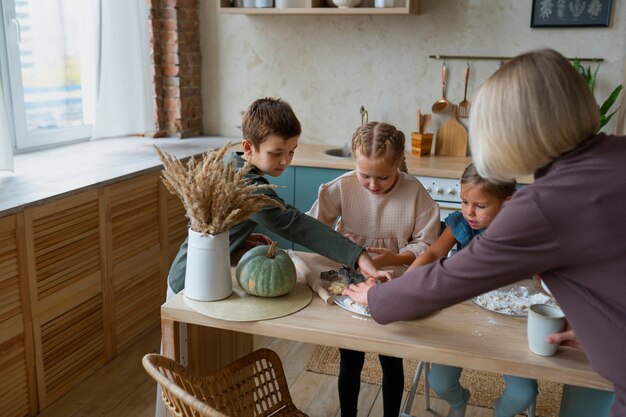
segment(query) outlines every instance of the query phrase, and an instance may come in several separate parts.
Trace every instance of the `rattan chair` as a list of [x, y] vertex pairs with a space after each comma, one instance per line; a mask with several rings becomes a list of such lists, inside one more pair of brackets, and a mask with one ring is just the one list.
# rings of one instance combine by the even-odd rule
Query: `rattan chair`
[[307, 417], [293, 403], [289, 392], [281, 361], [278, 355], [271, 350], [262, 348], [249, 354], [205, 377], [198, 376], [189, 369], [166, 357], [158, 354], [146, 354], [142, 362], [147, 373], [161, 385], [163, 402], [176, 417], [204, 416], [231, 417], [300, 416]]

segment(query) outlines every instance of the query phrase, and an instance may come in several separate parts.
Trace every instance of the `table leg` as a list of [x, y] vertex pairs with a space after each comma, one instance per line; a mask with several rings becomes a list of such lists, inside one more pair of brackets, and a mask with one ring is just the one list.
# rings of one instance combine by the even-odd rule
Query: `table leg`
[[254, 336], [250, 334], [221, 329], [207, 327], [188, 324], [187, 328], [189, 368], [201, 375], [207, 375], [220, 368], [229, 364], [247, 354], [252, 352], [254, 347]]
[[169, 319], [161, 319], [161, 344], [162, 354], [170, 359], [177, 360], [176, 356], [176, 335], [174, 321]]

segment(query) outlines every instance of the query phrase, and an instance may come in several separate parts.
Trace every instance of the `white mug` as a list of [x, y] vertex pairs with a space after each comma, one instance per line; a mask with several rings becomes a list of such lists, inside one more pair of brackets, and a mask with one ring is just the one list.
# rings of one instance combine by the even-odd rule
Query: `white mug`
[[547, 338], [551, 334], [563, 331], [565, 324], [565, 317], [563, 312], [560, 308], [544, 304], [536, 304], [530, 306], [528, 310], [527, 331], [528, 344], [531, 351], [536, 354], [543, 356], [551, 356], [555, 354], [558, 348], [558, 344], [549, 344]]

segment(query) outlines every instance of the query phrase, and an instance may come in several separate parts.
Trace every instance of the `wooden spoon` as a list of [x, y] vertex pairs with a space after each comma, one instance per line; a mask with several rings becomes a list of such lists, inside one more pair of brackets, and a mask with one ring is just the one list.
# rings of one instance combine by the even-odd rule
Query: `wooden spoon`
[[432, 108], [432, 112], [437, 114], [445, 112], [449, 106], [449, 102], [445, 99], [446, 88], [447, 68], [444, 60], [442, 67], [442, 97], [438, 101], [433, 104]]

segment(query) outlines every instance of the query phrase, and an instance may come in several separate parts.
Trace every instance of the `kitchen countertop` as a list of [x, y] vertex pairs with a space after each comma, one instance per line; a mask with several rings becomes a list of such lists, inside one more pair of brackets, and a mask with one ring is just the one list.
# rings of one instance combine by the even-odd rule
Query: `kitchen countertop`
[[[471, 161], [471, 157], [449, 157], [435, 156], [416, 158], [407, 155], [407, 167], [410, 174], [415, 175], [458, 179], [465, 168]], [[338, 169], [353, 170], [355, 167], [354, 160], [350, 158], [331, 156], [324, 153], [326, 150], [337, 148], [337, 145], [299, 144], [293, 160], [292, 165], [297, 166], [317, 167]]]
[[55, 148], [14, 155], [14, 172], [0, 172], [0, 217], [21, 211], [28, 206], [39, 205], [63, 197], [137, 176], [162, 167], [153, 145], [155, 145], [178, 158], [184, 158], [206, 152], [209, 147], [218, 147], [230, 141], [234, 142], [239, 139], [220, 137], [208, 137], [184, 139], [168, 138], [153, 139], [138, 137], [127, 137], [84, 142]]
[[[407, 163], [408, 173], [412, 175], [445, 178], [459, 179], [463, 171], [472, 161], [472, 157], [431, 156], [418, 158], [414, 157], [407, 153]], [[351, 170], [356, 169], [353, 158], [338, 157], [325, 154], [325, 151], [332, 149], [337, 149], [337, 145], [332, 145], [310, 144], [300, 143], [297, 148], [291, 165], [298, 166]], [[523, 184], [528, 184], [533, 182], [532, 176], [523, 176], [518, 181]], [[237, 144], [232, 147], [240, 150], [241, 146]]]
[[[29, 206], [39, 205], [66, 196], [97, 187], [104, 186], [162, 168], [154, 148], [154, 144], [180, 159], [203, 153], [209, 148], [219, 147], [230, 141], [234, 148], [239, 147], [239, 138], [215, 136], [197, 138], [177, 139], [168, 138], [154, 139], [133, 137], [97, 140], [44, 150], [15, 155], [14, 160], [14, 172], [0, 172], [0, 217], [18, 212]], [[407, 157], [408, 173], [415, 175], [449, 178], [459, 178], [463, 170], [471, 161], [471, 157], [449, 157], [432, 156], [420, 158]], [[292, 165], [299, 166], [350, 170], [354, 169], [354, 159], [330, 156], [323, 152], [338, 146], [300, 143], [295, 154]], [[533, 182], [528, 178], [521, 183]]]

